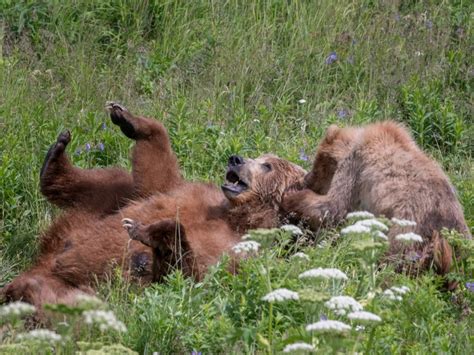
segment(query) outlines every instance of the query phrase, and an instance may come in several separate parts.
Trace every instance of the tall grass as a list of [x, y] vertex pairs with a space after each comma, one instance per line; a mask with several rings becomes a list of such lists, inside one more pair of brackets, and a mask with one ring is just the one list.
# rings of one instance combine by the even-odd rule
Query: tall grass
[[[74, 164], [84, 167], [116, 165], [127, 166], [130, 142], [111, 126], [103, 109], [106, 100], [118, 100], [135, 112], [155, 117], [166, 124], [186, 178], [221, 182], [226, 158], [233, 153], [255, 156], [270, 151], [308, 168], [318, 141], [328, 124], [359, 124], [389, 118], [406, 122], [420, 145], [439, 160], [451, 176], [463, 204], [470, 227], [474, 222], [472, 91], [472, 5], [467, 1], [328, 1], [283, 1], [279, 0], [243, 1], [136, 1], [116, 0], [94, 1], [5, 1], [0, 2], [0, 162], [0, 285], [4, 284], [34, 261], [38, 235], [58, 212], [45, 202], [38, 190], [38, 173], [46, 150], [61, 130], [70, 128], [74, 137], [69, 149]], [[168, 352], [197, 350], [207, 352], [266, 351], [260, 335], [267, 339], [267, 310], [258, 299], [263, 293], [253, 260], [240, 276], [232, 277], [220, 270], [199, 285], [174, 273], [167, 283], [142, 291], [114, 283], [104, 286], [103, 296], [109, 295], [114, 310], [125, 319], [130, 332], [119, 340], [135, 350]], [[437, 291], [431, 275], [411, 281], [387, 271], [378, 278], [381, 287], [396, 281], [407, 282], [416, 290], [407, 304], [390, 314], [394, 321], [378, 330], [375, 348], [379, 351], [422, 352], [461, 352], [472, 343], [472, 317], [460, 317], [470, 312], [472, 297], [455, 295], [455, 301]], [[291, 338], [305, 318], [293, 308], [276, 307], [274, 320], [278, 338]], [[319, 263], [346, 268], [356, 262], [349, 249], [331, 247], [306, 250]], [[271, 281], [274, 287], [283, 285], [284, 260], [271, 260]]]

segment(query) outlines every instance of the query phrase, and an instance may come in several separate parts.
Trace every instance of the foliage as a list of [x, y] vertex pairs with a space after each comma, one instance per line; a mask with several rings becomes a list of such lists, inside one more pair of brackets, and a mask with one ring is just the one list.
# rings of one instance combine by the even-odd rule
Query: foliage
[[[268, 151], [308, 168], [319, 139], [329, 124], [359, 124], [390, 118], [407, 123], [419, 143], [445, 167], [456, 187], [471, 230], [474, 222], [472, 72], [470, 45], [472, 38], [472, 5], [467, 1], [323, 1], [319, 2], [268, 0], [250, 2], [201, 0], [184, 2], [153, 0], [58, 1], [4, 0], [0, 2], [0, 260], [0, 287], [33, 262], [37, 249], [37, 235], [48, 226], [58, 212], [45, 202], [38, 189], [38, 174], [45, 152], [61, 130], [70, 129], [74, 137], [68, 149], [73, 163], [83, 167], [118, 165], [128, 167], [130, 143], [110, 124], [102, 107], [107, 100], [118, 100], [135, 112], [162, 120], [168, 128], [186, 178], [220, 183], [228, 155], [235, 153], [252, 157]], [[105, 347], [120, 344], [141, 353], [163, 353], [200, 351], [205, 353], [281, 351], [287, 344], [305, 340], [325, 350], [331, 341], [306, 333], [304, 327], [329, 314], [324, 304], [332, 288], [321, 287], [316, 291], [296, 276], [309, 268], [328, 267], [340, 268], [350, 277], [342, 290], [384, 320], [372, 330], [352, 333], [341, 343], [354, 351], [421, 353], [426, 352], [472, 353], [473, 348], [472, 291], [465, 285], [474, 282], [472, 264], [458, 264], [451, 277], [461, 284], [451, 295], [440, 291], [441, 281], [431, 273], [413, 279], [394, 273], [392, 267], [375, 268], [372, 241], [367, 236], [354, 245], [334, 231], [327, 231], [316, 238], [306, 232], [305, 247], [297, 246], [310, 257], [310, 262], [289, 257], [297, 250], [286, 244], [284, 232], [278, 232], [278, 241], [262, 243], [262, 254], [245, 262], [239, 275], [228, 275], [223, 260], [200, 284], [184, 278], [178, 271], [170, 275], [165, 283], [142, 290], [117, 278], [100, 286], [101, 294], [129, 330], [125, 333], [102, 334], [99, 329], [87, 329], [71, 338], [66, 351], [109, 351]], [[280, 287], [300, 292], [300, 301], [271, 305], [261, 300], [265, 294]], [[380, 300], [381, 291], [397, 285], [407, 285], [412, 291], [399, 302], [388, 305]], [[2, 327], [2, 351], [23, 352], [24, 346], [5, 340]], [[67, 317], [79, 317], [62, 308], [50, 310]], [[472, 250], [468, 245], [460, 244], [460, 250]], [[459, 243], [454, 235], [450, 242]]]

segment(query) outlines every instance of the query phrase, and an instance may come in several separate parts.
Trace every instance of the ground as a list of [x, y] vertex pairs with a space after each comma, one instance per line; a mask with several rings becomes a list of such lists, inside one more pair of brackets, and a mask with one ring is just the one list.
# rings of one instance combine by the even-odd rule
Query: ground
[[[407, 123], [418, 143], [445, 168], [457, 191], [472, 233], [474, 218], [472, 77], [473, 71], [469, 47], [472, 40], [472, 6], [468, 1], [432, 2], [386, 1], [325, 1], [319, 3], [271, 0], [251, 3], [197, 1], [185, 6], [174, 2], [134, 2], [130, 5], [109, 0], [72, 5], [56, 2], [27, 3], [8, 0], [0, 3], [0, 84], [0, 162], [0, 281], [3, 285], [31, 264], [38, 248], [36, 237], [57, 213], [40, 195], [38, 184], [40, 166], [50, 144], [66, 127], [75, 133], [71, 145], [74, 163], [82, 167], [118, 165], [128, 168], [129, 141], [110, 125], [102, 106], [106, 100], [118, 100], [133, 110], [160, 119], [169, 129], [172, 143], [187, 179], [221, 182], [228, 155], [256, 156], [269, 151], [308, 168], [318, 141], [330, 124], [360, 124], [388, 117]], [[97, 339], [104, 344], [120, 343], [138, 352], [200, 351], [204, 353], [281, 351], [286, 344], [303, 339], [324, 349], [331, 341], [319, 336], [307, 337], [304, 326], [330, 313], [319, 300], [270, 305], [260, 299], [273, 289], [284, 287], [298, 291], [306, 287], [297, 274], [311, 267], [338, 267], [351, 276], [343, 292], [365, 303], [367, 309], [379, 314], [385, 321], [372, 332], [360, 332], [345, 339], [360, 352], [371, 348], [378, 352], [442, 352], [465, 353], [473, 346], [472, 292], [468, 290], [474, 278], [468, 264], [456, 274], [461, 286], [455, 294], [440, 293], [437, 278], [431, 273], [412, 281], [385, 268], [375, 274], [367, 272], [349, 241], [330, 243], [339, 230], [326, 232], [319, 247], [302, 248], [311, 258], [310, 264], [301, 264], [282, 257], [288, 249], [273, 247], [249, 262], [238, 276], [230, 276], [220, 267], [200, 284], [174, 273], [166, 283], [140, 292], [118, 278], [101, 285], [103, 297], [129, 330], [125, 333], [102, 334], [88, 327], [66, 346], [77, 349], [77, 340]], [[375, 279], [375, 291], [406, 283], [413, 291], [403, 302], [383, 307], [371, 298], [370, 286]], [[12, 342], [11, 333], [1, 333], [3, 344]]]

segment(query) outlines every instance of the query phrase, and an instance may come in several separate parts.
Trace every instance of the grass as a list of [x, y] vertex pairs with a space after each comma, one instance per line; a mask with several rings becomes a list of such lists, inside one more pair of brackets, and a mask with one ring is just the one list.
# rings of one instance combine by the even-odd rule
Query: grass
[[[110, 124], [103, 109], [105, 101], [113, 99], [123, 103], [133, 111], [161, 119], [168, 128], [186, 178], [221, 182], [227, 157], [234, 152], [249, 157], [270, 151], [308, 168], [319, 139], [330, 124], [350, 125], [391, 118], [408, 123], [419, 144], [445, 168], [458, 192], [470, 228], [474, 226], [473, 102], [471, 53], [473, 8], [469, 1], [296, 1], [264, 0], [256, 2], [228, 1], [74, 1], [4, 1], [0, 3], [0, 130], [0, 286], [33, 263], [38, 235], [59, 212], [46, 203], [38, 191], [38, 174], [45, 153], [60, 131], [68, 127], [74, 135], [69, 149], [74, 163], [83, 167], [118, 165], [129, 166], [128, 154], [131, 143]], [[125, 334], [78, 333], [61, 351], [68, 353], [79, 348], [78, 341], [93, 337], [103, 344], [120, 343], [138, 352], [280, 352], [287, 343], [307, 337], [303, 326], [328, 314], [321, 301], [275, 304], [272, 310], [260, 298], [271, 290], [282, 286], [297, 290], [305, 287], [296, 276], [307, 268], [321, 266], [342, 268], [351, 277], [343, 292], [366, 303], [366, 308], [381, 315], [384, 320], [373, 332], [354, 333], [341, 343], [346, 351], [422, 353], [427, 352], [468, 353], [473, 347], [472, 295], [463, 284], [474, 279], [472, 272], [459, 273], [462, 284], [453, 295], [439, 292], [437, 278], [431, 273], [412, 280], [387, 269], [377, 271], [375, 288], [370, 292], [370, 279], [349, 242], [302, 248], [313, 260], [308, 264], [297, 264], [281, 256], [282, 247], [267, 248], [258, 258], [248, 261], [239, 275], [230, 277], [220, 265], [200, 284], [184, 278], [177, 271], [164, 283], [141, 291], [117, 278], [101, 286], [101, 295], [129, 329]], [[393, 285], [406, 284], [413, 290], [401, 303], [385, 305], [370, 295]], [[310, 337], [321, 353], [333, 348], [329, 338]], [[337, 231], [327, 231], [320, 240], [331, 240]], [[12, 338], [4, 332], [2, 342], [8, 345]], [[328, 56], [334, 51], [337, 59], [329, 64]]]

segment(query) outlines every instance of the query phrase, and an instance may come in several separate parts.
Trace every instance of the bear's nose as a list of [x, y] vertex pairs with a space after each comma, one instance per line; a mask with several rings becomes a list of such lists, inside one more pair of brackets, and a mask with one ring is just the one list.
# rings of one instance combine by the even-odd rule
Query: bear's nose
[[240, 165], [244, 163], [244, 159], [241, 157], [237, 155], [233, 155], [229, 157], [228, 164], [230, 166], [235, 166]]

